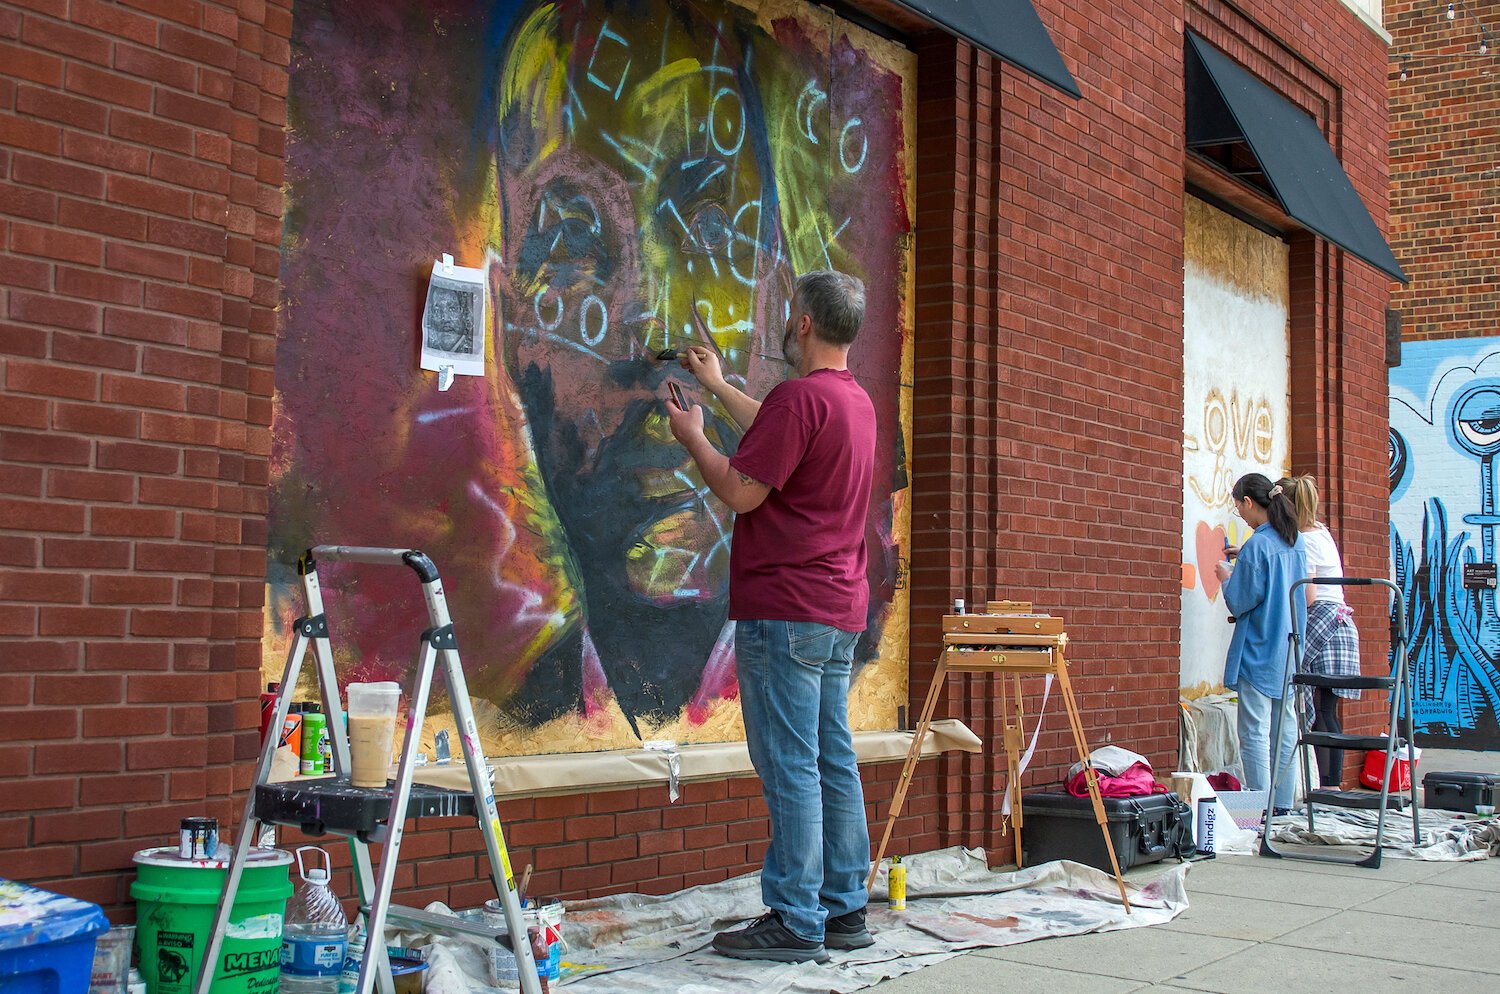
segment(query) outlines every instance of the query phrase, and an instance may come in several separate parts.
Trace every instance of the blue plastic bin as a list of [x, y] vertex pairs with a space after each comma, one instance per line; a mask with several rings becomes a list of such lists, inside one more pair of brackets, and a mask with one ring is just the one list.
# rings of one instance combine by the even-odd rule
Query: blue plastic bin
[[111, 926], [99, 906], [0, 878], [0, 994], [88, 994], [96, 939]]

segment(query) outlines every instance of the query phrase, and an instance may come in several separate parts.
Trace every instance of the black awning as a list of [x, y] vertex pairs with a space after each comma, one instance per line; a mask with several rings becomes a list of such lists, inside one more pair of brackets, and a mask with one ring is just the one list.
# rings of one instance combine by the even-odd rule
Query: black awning
[[1082, 94], [1030, 0], [896, 0], [899, 4], [957, 36], [965, 39], [1075, 98], [1081, 98]]
[[1235, 174], [1263, 176], [1266, 186], [1288, 216], [1322, 237], [1405, 284], [1408, 280], [1314, 119], [1245, 70], [1212, 45], [1190, 31], [1187, 35], [1185, 75], [1187, 145], [1196, 152], [1219, 147], [1225, 153], [1214, 161]]

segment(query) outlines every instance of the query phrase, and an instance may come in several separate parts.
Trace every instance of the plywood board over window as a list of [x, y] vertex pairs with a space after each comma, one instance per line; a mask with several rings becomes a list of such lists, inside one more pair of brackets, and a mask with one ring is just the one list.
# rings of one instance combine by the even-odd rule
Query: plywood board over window
[[[709, 408], [709, 437], [732, 450], [741, 432], [687, 373], [652, 359], [661, 348], [711, 345], [731, 378], [759, 397], [787, 374], [779, 351], [793, 277], [819, 267], [851, 271], [867, 283], [867, 317], [850, 365], [875, 402], [879, 421], [878, 472], [867, 529], [872, 605], [850, 706], [856, 729], [891, 728], [906, 697], [911, 365], [913, 54], [814, 7], [796, 3], [668, 3], [298, 0], [291, 74], [283, 326], [278, 348], [264, 674], [280, 675], [288, 621], [302, 609], [290, 563], [310, 542], [420, 547], [440, 566], [488, 750], [513, 755], [636, 747], [643, 737], [725, 742], [742, 736], [726, 590], [733, 515], [709, 494], [667, 429], [668, 375]], [[423, 622], [412, 576], [330, 564], [326, 589], [340, 680], [407, 679]], [[428, 268], [444, 251], [488, 274], [487, 375], [462, 378], [446, 393], [417, 368], [417, 333]]]
[[1184, 346], [1185, 354], [1181, 686], [1189, 697], [1222, 686], [1225, 658], [1232, 632], [1213, 565], [1224, 558], [1224, 541], [1238, 546], [1249, 536], [1249, 528], [1231, 513], [1231, 487], [1240, 476], [1257, 471], [1275, 480], [1286, 472], [1289, 464], [1289, 252], [1286, 243], [1189, 195], [1185, 205]]

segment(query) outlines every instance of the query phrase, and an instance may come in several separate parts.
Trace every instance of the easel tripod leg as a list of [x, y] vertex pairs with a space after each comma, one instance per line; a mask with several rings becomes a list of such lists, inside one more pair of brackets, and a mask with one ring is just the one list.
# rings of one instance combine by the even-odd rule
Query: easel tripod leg
[[1064, 659], [1059, 648], [1057, 655], [1057, 677], [1062, 690], [1071, 729], [1080, 755], [1095, 815], [1100, 827], [1124, 908], [1129, 913], [1131, 908], [1108, 826], [1108, 821], [1097, 781], [1097, 775], [1092, 765], [1079, 713]]
[[901, 812], [906, 794], [920, 758], [922, 748], [938, 698], [941, 694], [946, 673], [946, 664], [940, 660], [922, 710], [912, 744], [909, 748], [900, 778], [893, 797], [891, 808], [881, 840], [875, 854], [866, 884], [867, 890], [871, 888], [890, 840], [895, 822]]
[[1013, 680], [1015, 697], [1015, 723], [1010, 722], [1009, 693], [1003, 673], [998, 681], [1003, 723], [1002, 741], [1006, 752], [1007, 780], [1006, 792], [1011, 822], [1015, 835], [1016, 862], [1018, 867], [1024, 866], [1023, 830], [1024, 820], [1020, 787], [1020, 758], [1022, 751], [1021, 743], [1024, 737], [1023, 723], [1023, 703], [1020, 695], [1019, 676], [1015, 675]]

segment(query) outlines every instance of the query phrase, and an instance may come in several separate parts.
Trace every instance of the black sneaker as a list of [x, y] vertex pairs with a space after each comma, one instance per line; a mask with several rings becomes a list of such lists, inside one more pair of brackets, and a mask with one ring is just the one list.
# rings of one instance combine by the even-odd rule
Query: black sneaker
[[834, 950], [852, 950], [868, 947], [876, 941], [866, 927], [866, 909], [862, 908], [836, 917], [829, 917], [825, 923], [825, 947]]
[[741, 930], [717, 933], [711, 943], [714, 950], [729, 957], [747, 960], [764, 960], [793, 963], [811, 961], [824, 964], [830, 958], [823, 943], [804, 940], [791, 933], [782, 923], [779, 913], [772, 910]]

